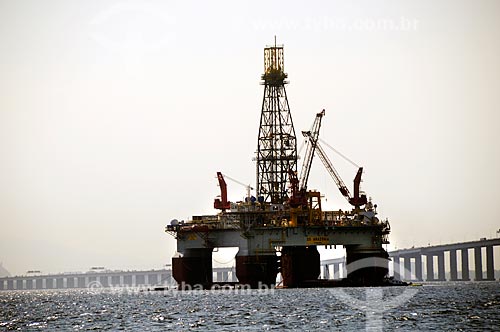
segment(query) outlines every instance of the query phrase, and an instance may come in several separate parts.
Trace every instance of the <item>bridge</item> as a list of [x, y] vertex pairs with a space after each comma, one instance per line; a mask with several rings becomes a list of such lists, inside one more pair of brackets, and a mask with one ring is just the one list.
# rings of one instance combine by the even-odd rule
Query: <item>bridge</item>
[[[473, 252], [474, 264], [474, 281], [495, 281], [494, 258], [494, 246], [500, 246], [500, 238], [494, 239], [483, 239], [476, 241], [396, 250], [389, 253], [392, 263], [390, 267], [396, 279], [419, 281], [471, 281], [469, 258]], [[58, 274], [17, 276], [0, 278], [0, 290], [68, 289], [73, 288], [106, 287], [149, 287], [162, 286], [173, 287], [177, 284], [173, 278], [171, 269], [163, 269], [159, 270], [135, 271], [92, 271], [84, 273], [66, 273]], [[336, 278], [345, 277], [345, 258], [321, 260], [322, 272], [322, 278]], [[225, 282], [233, 282], [237, 280], [233, 267], [217, 267], [212, 270], [214, 281]], [[445, 253], [448, 258], [448, 270], [445, 265]], [[446, 278], [446, 270], [449, 271], [449, 279]], [[486, 266], [482, 265], [485, 256]], [[460, 262], [460, 271], [458, 268]]]
[[[470, 274], [469, 254], [473, 251], [474, 263], [474, 281], [491, 281], [495, 280], [494, 260], [494, 247], [500, 245], [500, 238], [492, 239], [481, 238], [481, 240], [466, 242], [397, 250], [388, 253], [393, 263], [391, 267], [395, 278], [410, 281], [424, 281], [424, 271], [423, 267], [425, 266], [425, 281], [471, 281]], [[338, 258], [336, 259], [325, 260], [321, 261], [323, 278], [339, 278], [345, 275], [345, 258]], [[448, 257], [449, 269], [445, 269], [445, 252]], [[483, 259], [485, 253], [486, 259], [486, 270], [483, 266]], [[449, 279], [446, 278], [446, 270], [449, 270]], [[460, 272], [457, 266], [460, 261]], [[434, 270], [437, 265], [437, 276]], [[422, 263], [425, 259], [425, 265]]]
[[[107, 270], [99, 271], [92, 271], [84, 273], [70, 273], [39, 275], [31, 275], [8, 277], [0, 278], [0, 290], [28, 290], [51, 289], [57, 289], [115, 287], [138, 287], [142, 288], [155, 287], [172, 287], [176, 284], [172, 277], [172, 273], [171, 269], [161, 269], [159, 270], [135, 271], [111, 271]], [[236, 281], [234, 268], [229, 267], [227, 268], [213, 268], [213, 280], [222, 282]]]

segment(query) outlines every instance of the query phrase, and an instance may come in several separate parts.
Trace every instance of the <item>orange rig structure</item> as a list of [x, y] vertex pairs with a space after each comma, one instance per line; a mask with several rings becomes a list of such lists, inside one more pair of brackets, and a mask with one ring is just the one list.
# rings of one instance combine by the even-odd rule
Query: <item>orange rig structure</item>
[[[182, 290], [193, 287], [211, 288], [214, 284], [212, 277], [212, 253], [215, 248], [228, 247], [239, 247], [236, 257], [236, 274], [239, 284], [254, 288], [275, 286], [278, 273], [282, 273], [282, 287], [303, 287], [335, 285], [318, 279], [320, 272], [320, 256], [316, 245], [343, 245], [346, 250], [347, 278], [342, 281], [341, 285], [370, 286], [385, 285], [388, 269], [388, 254], [384, 249], [390, 229], [388, 221], [381, 221], [376, 216], [376, 208], [359, 189], [363, 169], [359, 168], [355, 178], [353, 194], [349, 191], [319, 143], [319, 133], [325, 110], [317, 114], [311, 130], [302, 132], [307, 142], [307, 147], [299, 175], [297, 169], [297, 141], [285, 89], [287, 75], [284, 71], [284, 46], [275, 44], [264, 48], [264, 73], [262, 77], [264, 89], [256, 158], [257, 175], [255, 196], [248, 196], [244, 202], [228, 202], [227, 189], [223, 173], [217, 173], [221, 194], [214, 202], [214, 208], [222, 211], [214, 215], [193, 216], [192, 220], [180, 222], [174, 219], [166, 228], [166, 232], [172, 234], [177, 242], [178, 257], [172, 258], [173, 276]], [[342, 194], [353, 207], [351, 211], [322, 211], [320, 192], [306, 189], [314, 154], [319, 157], [332, 177]]]

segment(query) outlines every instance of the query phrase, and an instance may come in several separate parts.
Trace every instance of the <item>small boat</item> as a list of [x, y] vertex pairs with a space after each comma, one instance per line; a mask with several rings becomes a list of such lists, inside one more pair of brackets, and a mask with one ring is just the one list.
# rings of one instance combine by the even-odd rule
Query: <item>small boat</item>
[[397, 279], [395, 279], [392, 275], [391, 277], [385, 278], [384, 281], [384, 285], [389, 286], [409, 286], [413, 284], [411, 282], [407, 282]]

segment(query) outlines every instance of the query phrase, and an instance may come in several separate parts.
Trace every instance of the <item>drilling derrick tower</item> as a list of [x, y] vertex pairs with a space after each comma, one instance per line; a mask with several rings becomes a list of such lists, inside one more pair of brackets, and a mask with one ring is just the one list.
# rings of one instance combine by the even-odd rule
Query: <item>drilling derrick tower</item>
[[257, 166], [257, 194], [261, 201], [276, 204], [282, 204], [288, 199], [287, 192], [289, 171], [296, 172], [297, 166], [297, 150], [296, 137], [286, 93], [287, 75], [284, 71], [284, 50], [283, 45], [278, 45], [268, 46], [264, 48], [264, 73], [262, 77], [264, 88], [264, 93], [260, 121], [256, 162]]

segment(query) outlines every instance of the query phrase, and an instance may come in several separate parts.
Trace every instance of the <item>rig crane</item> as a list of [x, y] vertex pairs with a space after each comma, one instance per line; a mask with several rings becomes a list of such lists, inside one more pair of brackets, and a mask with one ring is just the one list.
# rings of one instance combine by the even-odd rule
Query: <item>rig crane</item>
[[227, 209], [230, 209], [230, 203], [227, 199], [227, 185], [224, 178], [226, 178], [247, 188], [247, 196], [250, 201], [251, 195], [251, 191], [253, 188], [249, 185], [243, 183], [227, 175], [217, 171], [217, 177], [219, 184], [221, 192], [220, 199], [216, 198], [214, 201], [214, 208], [224, 211]]
[[330, 174], [334, 180], [341, 193], [348, 201], [352, 205], [357, 208], [367, 203], [367, 198], [365, 194], [360, 194], [360, 186], [363, 167], [359, 167], [356, 175], [354, 179], [354, 195], [352, 196], [341, 178], [331, 162], [325, 153], [321, 145], [317, 141], [316, 148], [316, 153], [323, 163], [325, 167]]
[[363, 169], [363, 167], [359, 167], [356, 175], [354, 179], [354, 195], [352, 195], [323, 149], [319, 142], [319, 132], [321, 125], [321, 121], [326, 111], [324, 110], [317, 114], [311, 130], [309, 131], [302, 131], [303, 136], [308, 139], [308, 144], [303, 163], [299, 180], [294, 172], [289, 171], [292, 195], [289, 202], [292, 207], [307, 206], [307, 199], [306, 195], [307, 185], [313, 158], [315, 154], [319, 157], [336, 184], [341, 193], [348, 201], [352, 205], [357, 209], [367, 203], [367, 198], [365, 194], [360, 194], [360, 186]]
[[230, 209], [230, 203], [227, 199], [227, 186], [223, 175], [221, 172], [217, 172], [217, 176], [221, 192], [220, 199], [218, 198], [217, 197], [214, 201], [214, 208], [217, 209], [224, 211], [227, 209]]
[[308, 144], [304, 160], [301, 171], [300, 182], [300, 189], [305, 191], [307, 188], [307, 184], [311, 168], [313, 157], [318, 143], [319, 133], [322, 118], [325, 114], [325, 110], [323, 108], [322, 112], [318, 113], [317, 114], [311, 130], [309, 131], [304, 131], [301, 133], [309, 138], [310, 144]]
[[245, 187], [247, 191], [247, 198], [250, 199], [251, 197], [251, 190], [255, 189], [249, 185], [235, 179], [226, 174], [222, 174], [224, 177], [240, 185]]
[[359, 167], [356, 175], [354, 179], [354, 195], [352, 195], [340, 176], [327, 156], [319, 142], [317, 140], [317, 136], [315, 136], [309, 131], [303, 131], [303, 135], [311, 141], [310, 145], [314, 144], [315, 149], [314, 150], [316, 154], [321, 160], [327, 170], [331, 176], [334, 180], [338, 188], [341, 193], [348, 201], [352, 205], [357, 209], [361, 206], [367, 204], [367, 198], [365, 194], [360, 194], [360, 186], [363, 167]]
[[309, 144], [308, 144], [301, 170], [300, 181], [294, 171], [289, 170], [291, 189], [292, 194], [289, 202], [292, 207], [307, 206], [307, 199], [306, 195], [307, 185], [313, 158], [317, 146], [322, 117], [326, 114], [324, 108], [321, 112], [316, 114], [316, 118], [310, 131], [301, 133], [309, 138]]

